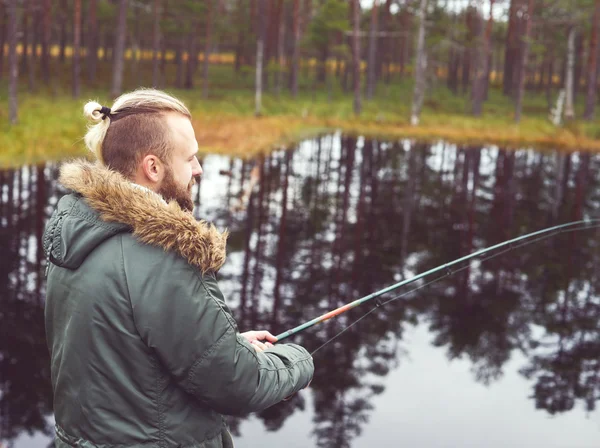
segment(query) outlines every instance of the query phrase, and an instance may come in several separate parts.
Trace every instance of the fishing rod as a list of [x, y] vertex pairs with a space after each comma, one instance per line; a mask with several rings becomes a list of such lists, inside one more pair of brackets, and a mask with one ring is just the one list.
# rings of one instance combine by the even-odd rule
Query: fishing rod
[[[600, 227], [600, 219], [589, 219], [566, 223], [527, 234], [480, 250], [407, 279], [370, 294], [347, 304], [341, 306], [309, 321], [275, 336], [278, 342], [317, 324], [328, 320], [362, 304], [377, 298], [384, 294], [409, 284], [438, 272], [446, 271], [446, 274], [426, 284], [428, 285], [436, 281], [453, 273], [450, 269], [451, 267], [489, 252], [506, 247], [511, 250], [517, 247], [510, 247], [516, 243], [536, 237], [531, 241], [527, 241], [518, 245], [518, 248], [563, 232], [567, 232], [581, 230], [588, 228]], [[380, 302], [376, 302], [377, 306], [358, 320], [360, 320], [382, 305]], [[406, 294], [402, 294], [387, 301], [384, 304], [399, 298]], [[326, 344], [341, 334], [341, 332], [325, 343]], [[350, 327], [346, 327], [342, 332], [346, 331]], [[357, 319], [352, 325], [358, 322]]]

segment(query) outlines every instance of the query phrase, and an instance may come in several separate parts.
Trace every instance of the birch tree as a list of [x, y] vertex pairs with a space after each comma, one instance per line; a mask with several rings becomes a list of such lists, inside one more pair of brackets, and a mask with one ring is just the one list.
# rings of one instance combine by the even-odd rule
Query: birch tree
[[426, 85], [426, 80], [427, 58], [425, 44], [425, 22], [427, 7], [427, 0], [420, 0], [420, 4], [418, 14], [418, 22], [419, 24], [417, 42], [417, 48], [415, 74], [415, 81], [412, 104], [410, 121], [412, 126], [417, 126], [419, 123], [421, 110], [423, 105]]
[[571, 26], [569, 30], [567, 45], [567, 62], [565, 88], [566, 93], [565, 104], [565, 120], [573, 120], [575, 116], [574, 109], [574, 91], [573, 87], [574, 81], [575, 53], [576, 26]]

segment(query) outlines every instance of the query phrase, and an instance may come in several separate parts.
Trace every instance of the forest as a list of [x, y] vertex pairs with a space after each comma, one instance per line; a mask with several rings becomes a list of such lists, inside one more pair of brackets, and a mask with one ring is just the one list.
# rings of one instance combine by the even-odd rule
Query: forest
[[507, 144], [596, 149], [600, 132], [594, 120], [598, 91], [598, 23], [600, 19], [600, 0], [183, 0], [175, 2], [153, 0], [1, 0], [0, 5], [0, 88], [9, 95], [0, 95], [0, 124], [6, 131], [0, 139], [0, 166], [59, 158], [82, 150], [72, 142], [81, 135], [83, 123], [77, 121], [83, 101], [91, 96], [108, 102], [124, 91], [141, 86], [161, 88], [176, 93], [191, 106], [201, 145], [208, 151], [250, 155], [330, 128], [363, 135], [410, 136], [425, 139], [440, 138], [460, 142], [480, 141]]

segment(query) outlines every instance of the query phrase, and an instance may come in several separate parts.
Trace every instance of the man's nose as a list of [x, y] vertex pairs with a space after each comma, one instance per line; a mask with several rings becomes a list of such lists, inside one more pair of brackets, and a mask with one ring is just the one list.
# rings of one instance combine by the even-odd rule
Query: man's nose
[[194, 159], [195, 161], [193, 169], [193, 176], [195, 177], [200, 176], [203, 174], [203, 170], [196, 156]]

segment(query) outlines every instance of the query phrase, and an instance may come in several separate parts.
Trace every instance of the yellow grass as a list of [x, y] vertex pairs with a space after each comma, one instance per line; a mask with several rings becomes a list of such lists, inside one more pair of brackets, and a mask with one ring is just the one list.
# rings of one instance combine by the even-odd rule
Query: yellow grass
[[193, 119], [199, 143], [204, 152], [232, 155], [242, 157], [253, 157], [260, 153], [322, 133], [340, 130], [347, 134], [390, 139], [413, 138], [421, 140], [444, 140], [460, 144], [480, 145], [491, 144], [511, 148], [526, 147], [549, 148], [567, 151], [577, 151], [581, 150], [600, 151], [600, 140], [576, 135], [565, 129], [560, 128], [551, 134], [533, 133], [523, 133], [519, 126], [515, 125], [504, 127], [500, 130], [496, 127], [474, 126], [472, 121], [465, 120], [464, 126], [458, 126], [450, 120], [448, 124], [439, 123], [439, 119], [414, 127], [404, 123], [380, 123], [357, 119], [322, 119], [314, 117], [301, 118], [293, 116], [284, 116], [259, 118], [228, 116], [221, 116], [217, 118], [208, 117]]

